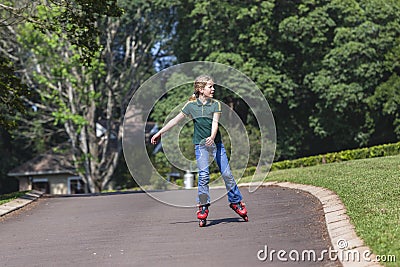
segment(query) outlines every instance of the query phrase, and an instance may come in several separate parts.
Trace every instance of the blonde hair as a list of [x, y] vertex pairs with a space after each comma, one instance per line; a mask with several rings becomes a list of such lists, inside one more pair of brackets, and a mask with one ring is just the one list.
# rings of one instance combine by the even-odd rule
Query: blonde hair
[[212, 77], [207, 75], [201, 75], [197, 77], [194, 82], [194, 91], [193, 95], [189, 98], [189, 101], [196, 100], [199, 96], [200, 92], [199, 91], [204, 88], [209, 81], [213, 81]]

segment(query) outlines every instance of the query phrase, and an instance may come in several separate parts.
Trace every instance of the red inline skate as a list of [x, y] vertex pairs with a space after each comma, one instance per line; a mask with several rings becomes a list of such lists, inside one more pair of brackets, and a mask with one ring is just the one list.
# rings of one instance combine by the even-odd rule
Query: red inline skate
[[243, 202], [240, 202], [236, 203], [231, 203], [229, 206], [240, 216], [247, 222], [248, 222], [247, 209], [246, 211], [245, 203]]
[[208, 206], [209, 208], [209, 204], [205, 204], [207, 205], [198, 205], [197, 217], [199, 220], [199, 225], [200, 227], [204, 227], [206, 224], [209, 211]]

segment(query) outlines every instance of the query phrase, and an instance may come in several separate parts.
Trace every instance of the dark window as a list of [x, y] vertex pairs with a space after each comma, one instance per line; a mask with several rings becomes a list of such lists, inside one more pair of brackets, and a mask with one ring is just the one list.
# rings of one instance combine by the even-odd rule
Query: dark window
[[43, 181], [39, 182], [33, 182], [32, 187], [33, 190], [35, 190], [43, 192], [46, 194], [49, 194], [50, 193], [50, 189], [49, 182], [46, 182]]
[[70, 193], [73, 194], [80, 194], [85, 193], [85, 183], [81, 180], [76, 179], [72, 179], [71, 181], [70, 179]]

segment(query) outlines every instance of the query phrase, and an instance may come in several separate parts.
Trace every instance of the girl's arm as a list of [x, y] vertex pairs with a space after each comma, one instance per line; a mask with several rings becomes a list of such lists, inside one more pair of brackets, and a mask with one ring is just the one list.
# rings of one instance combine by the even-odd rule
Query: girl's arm
[[208, 146], [210, 146], [214, 144], [214, 140], [218, 131], [218, 125], [219, 119], [221, 115], [222, 114], [218, 112], [214, 112], [216, 113], [213, 113], [213, 118], [211, 132], [211, 136], [207, 138], [205, 144]]
[[183, 119], [185, 118], [185, 116], [183, 112], [181, 112], [172, 119], [163, 127], [151, 138], [151, 142], [153, 145], [157, 143], [162, 134], [163, 134], [168, 131]]

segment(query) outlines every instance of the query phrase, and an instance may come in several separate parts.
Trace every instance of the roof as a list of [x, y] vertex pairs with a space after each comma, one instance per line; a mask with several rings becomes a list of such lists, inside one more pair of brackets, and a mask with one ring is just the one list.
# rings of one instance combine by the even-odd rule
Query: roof
[[71, 155], [68, 150], [56, 149], [52, 149], [46, 153], [39, 155], [34, 158], [15, 168], [8, 173], [9, 176], [29, 176], [51, 174], [62, 174], [67, 173], [76, 174], [75, 168], [72, 163], [72, 159]]

